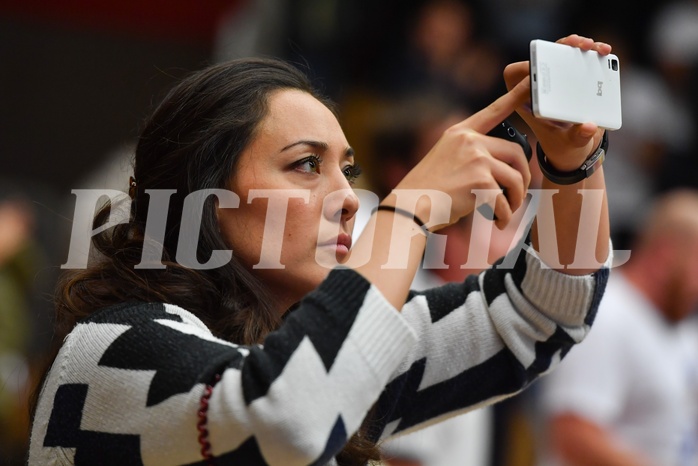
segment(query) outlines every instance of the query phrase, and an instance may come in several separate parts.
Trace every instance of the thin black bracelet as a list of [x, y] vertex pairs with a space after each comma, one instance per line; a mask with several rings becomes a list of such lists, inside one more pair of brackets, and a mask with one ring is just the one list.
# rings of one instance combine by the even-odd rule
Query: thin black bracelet
[[417, 216], [413, 213], [403, 209], [396, 207], [388, 205], [379, 205], [373, 209], [373, 212], [382, 211], [389, 211], [404, 216], [413, 220], [419, 227], [427, 236], [430, 232], [423, 221]]

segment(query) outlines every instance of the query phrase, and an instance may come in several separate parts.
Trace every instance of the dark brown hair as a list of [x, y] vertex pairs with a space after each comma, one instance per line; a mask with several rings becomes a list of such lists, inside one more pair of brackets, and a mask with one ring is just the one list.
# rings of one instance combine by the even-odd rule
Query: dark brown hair
[[[252, 58], [235, 60], [213, 65], [188, 77], [170, 91], [145, 124], [136, 147], [134, 173], [136, 184], [131, 190], [130, 222], [118, 225], [92, 238], [98, 256], [87, 269], [69, 271], [60, 280], [56, 294], [56, 332], [54, 337], [56, 349], [77, 322], [99, 309], [126, 301], [165, 302], [181, 306], [201, 318], [217, 336], [239, 344], [260, 343], [268, 333], [279, 327], [282, 319], [274, 309], [272, 292], [235, 258], [223, 266], [204, 270], [196, 270], [182, 266], [175, 261], [184, 198], [191, 192], [204, 189], [226, 189], [239, 156], [252, 140], [258, 125], [268, 112], [268, 97], [276, 90], [295, 89], [309, 93], [333, 110], [332, 104], [313, 88], [305, 75], [291, 64], [275, 59]], [[149, 198], [146, 189], [177, 189], [170, 199], [164, 242], [162, 262], [167, 269], [134, 269], [141, 260]], [[219, 231], [214, 202], [210, 197], [204, 205], [197, 256], [203, 263], [218, 249], [228, 249]], [[341, 465], [363, 465], [379, 456], [376, 445], [360, 433], [352, 437], [338, 458]], [[105, 224], [112, 206], [107, 204], [95, 215], [95, 226]]]

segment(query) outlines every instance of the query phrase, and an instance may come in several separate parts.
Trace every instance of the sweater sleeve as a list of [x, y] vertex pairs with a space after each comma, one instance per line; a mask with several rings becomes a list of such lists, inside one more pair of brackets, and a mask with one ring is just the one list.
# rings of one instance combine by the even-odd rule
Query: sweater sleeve
[[412, 431], [443, 419], [498, 401], [521, 391], [537, 377], [552, 369], [567, 353], [573, 345], [580, 342], [590, 329], [608, 278], [612, 257], [595, 273], [583, 276], [574, 276], [558, 272], [547, 267], [527, 243], [522, 243], [494, 266], [477, 276], [470, 276], [462, 283], [452, 283], [422, 292], [413, 292], [403, 309], [403, 315], [419, 336], [419, 340], [387, 386], [377, 405], [374, 427], [375, 438], [386, 438], [396, 433]]
[[216, 464], [283, 465], [328, 464], [356, 430], [417, 338], [402, 316], [360, 275], [348, 269], [335, 269], [317, 290], [308, 295], [278, 330], [268, 335], [263, 346], [241, 347], [216, 339], [196, 317], [180, 308], [165, 304], [122, 305], [98, 313], [76, 327], [66, 340], [43, 388], [33, 426], [29, 465], [74, 464], [207, 464], [208, 455], [216, 456]]

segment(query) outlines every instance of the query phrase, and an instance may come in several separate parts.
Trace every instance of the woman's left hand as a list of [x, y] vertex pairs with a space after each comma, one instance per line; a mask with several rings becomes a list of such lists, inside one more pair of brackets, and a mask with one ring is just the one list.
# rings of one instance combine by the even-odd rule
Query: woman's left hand
[[[526, 122], [535, 134], [546, 155], [547, 160], [557, 169], [563, 171], [573, 171], [579, 168], [600, 144], [604, 130], [593, 123], [574, 124], [554, 121], [537, 118], [532, 114], [530, 101], [525, 105], [517, 108], [517, 112]], [[593, 50], [602, 55], [608, 55], [611, 51], [611, 45], [600, 42], [594, 42], [592, 39], [573, 34], [557, 41], [557, 43], [565, 44], [585, 50]], [[529, 61], [510, 64], [505, 68], [504, 77], [508, 89], [512, 88], [523, 80], [529, 80], [530, 87], [529, 66]]]

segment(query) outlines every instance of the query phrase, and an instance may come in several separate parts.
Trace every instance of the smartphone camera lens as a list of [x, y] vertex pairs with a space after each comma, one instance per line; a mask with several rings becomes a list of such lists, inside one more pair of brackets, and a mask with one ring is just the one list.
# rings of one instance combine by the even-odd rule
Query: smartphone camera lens
[[618, 69], [618, 61], [616, 59], [612, 59], [611, 62], [611, 67], [613, 71], [617, 71]]

